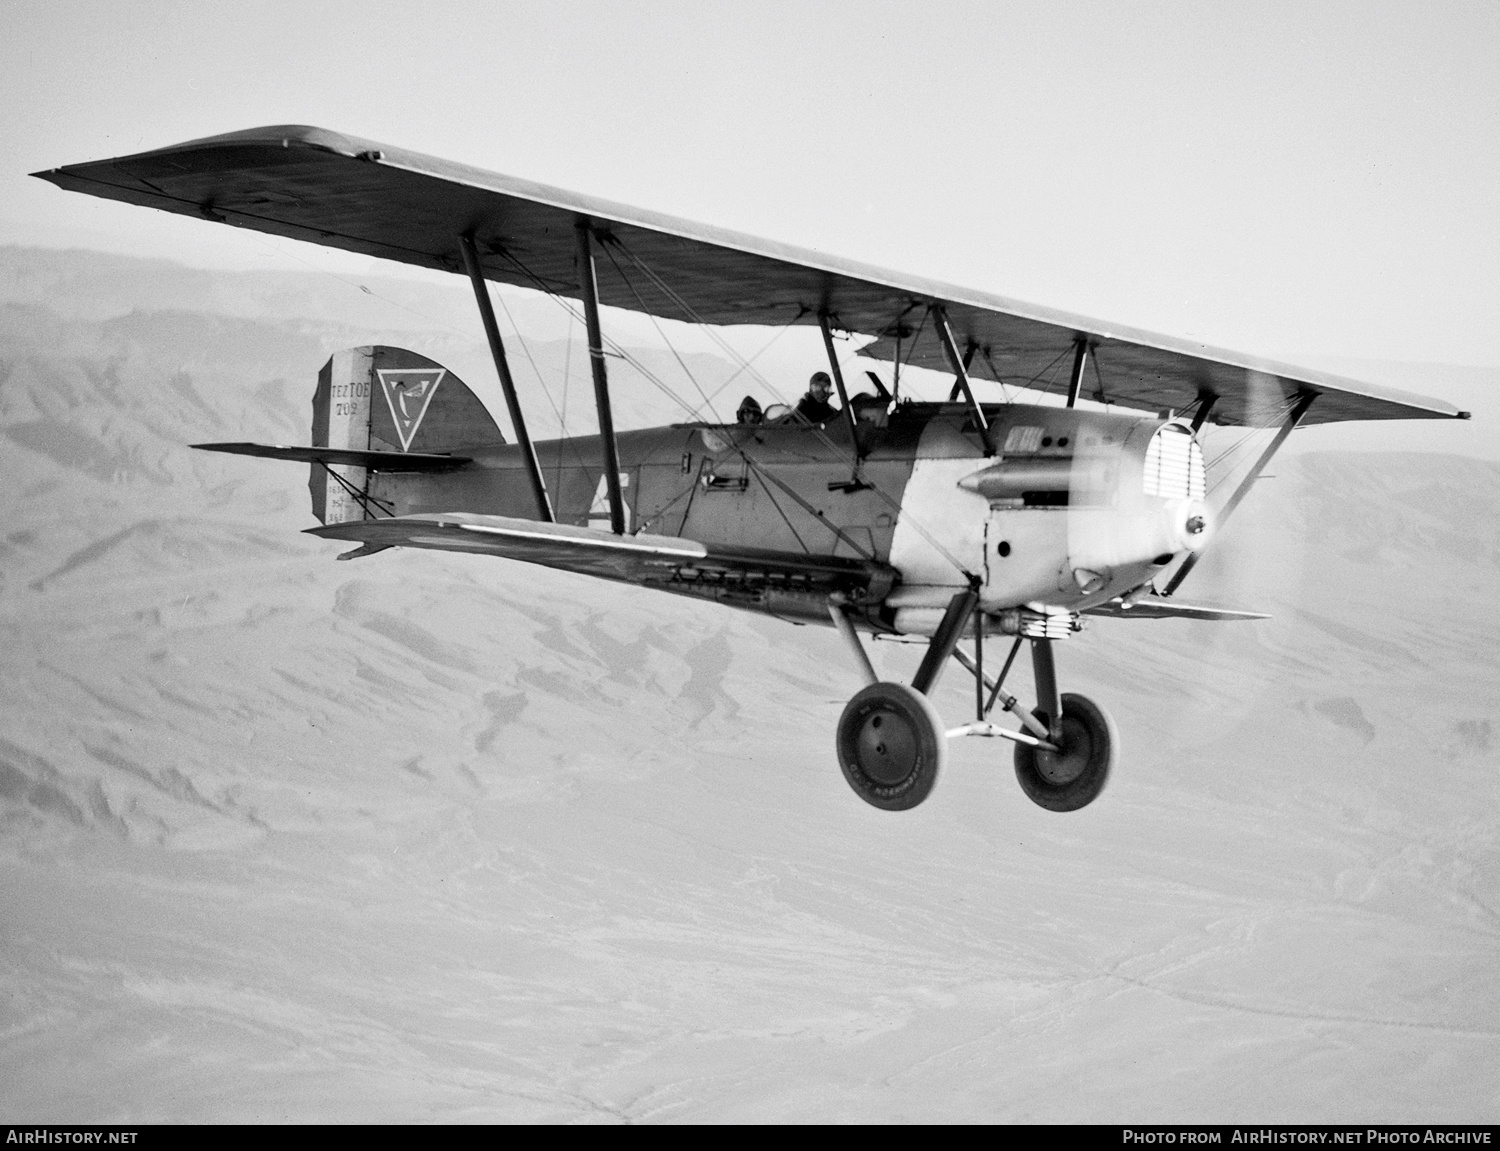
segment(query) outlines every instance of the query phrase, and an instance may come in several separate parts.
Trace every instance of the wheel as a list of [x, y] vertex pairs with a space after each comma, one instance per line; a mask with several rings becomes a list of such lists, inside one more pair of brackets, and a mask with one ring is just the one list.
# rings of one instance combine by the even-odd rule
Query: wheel
[[836, 740], [838, 758], [845, 778], [856, 793], [869, 804], [884, 810], [907, 810], [922, 802], [933, 788], [945, 758], [947, 740], [938, 715], [926, 697], [907, 685], [880, 681], [863, 689], [850, 700], [839, 719]]
[[1060, 752], [1050, 752], [1017, 742], [1014, 757], [1016, 775], [1023, 790], [1032, 801], [1050, 811], [1064, 812], [1077, 810], [1089, 804], [1102, 793], [1115, 760], [1119, 738], [1113, 720], [1104, 709], [1085, 696], [1065, 692], [1061, 697], [1062, 710]]

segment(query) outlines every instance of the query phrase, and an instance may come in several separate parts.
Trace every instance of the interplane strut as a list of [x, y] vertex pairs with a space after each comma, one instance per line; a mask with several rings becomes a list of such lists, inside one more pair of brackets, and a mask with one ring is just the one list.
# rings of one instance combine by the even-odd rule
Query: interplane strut
[[[1317, 399], [1318, 393], [1309, 390], [1302, 392], [1275, 436], [1242, 480], [1218, 514], [1219, 529], [1238, 506], [1285, 440], [1297, 426], [1312, 404]], [[1194, 568], [1204, 552], [1200, 551], [1190, 554], [1160, 594], [1166, 597], [1171, 596]]]
[[950, 368], [954, 373], [980, 433], [985, 442], [985, 455], [993, 454], [987, 437], [988, 421], [982, 408], [974, 396], [967, 372], [967, 360], [959, 354], [945, 310], [941, 304], [934, 303], [931, 310], [935, 326], [941, 340]]
[[624, 501], [620, 480], [618, 445], [613, 424], [599, 313], [598, 291], [592, 244], [591, 221], [581, 216], [575, 221], [579, 290], [584, 305], [592, 375], [603, 455], [604, 472], [610, 507], [611, 529], [617, 536], [625, 533]]
[[464, 233], [458, 237], [461, 252], [474, 293], [504, 396], [540, 518], [547, 522], [556, 522], [536, 453], [525, 423], [524, 417], [497, 324], [487, 283], [481, 269], [472, 233]]

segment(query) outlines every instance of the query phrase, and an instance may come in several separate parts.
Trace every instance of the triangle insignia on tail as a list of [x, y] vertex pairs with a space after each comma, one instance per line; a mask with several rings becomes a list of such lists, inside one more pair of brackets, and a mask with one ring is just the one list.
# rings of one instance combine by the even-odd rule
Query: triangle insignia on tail
[[438, 387], [447, 373], [441, 368], [421, 369], [377, 369], [377, 374], [401, 442], [402, 451], [407, 452]]

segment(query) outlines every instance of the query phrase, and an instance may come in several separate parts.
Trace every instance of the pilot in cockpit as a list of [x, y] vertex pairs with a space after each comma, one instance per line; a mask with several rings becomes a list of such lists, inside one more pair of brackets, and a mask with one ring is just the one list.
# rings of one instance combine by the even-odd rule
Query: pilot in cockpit
[[752, 396], [746, 395], [741, 401], [737, 410], [736, 418], [738, 423], [744, 425], [754, 425], [761, 424], [764, 419], [764, 414], [758, 401]]
[[827, 372], [819, 371], [811, 376], [808, 389], [797, 405], [795, 411], [796, 416], [814, 425], [821, 425], [832, 419], [839, 412], [828, 401], [833, 386], [831, 378]]

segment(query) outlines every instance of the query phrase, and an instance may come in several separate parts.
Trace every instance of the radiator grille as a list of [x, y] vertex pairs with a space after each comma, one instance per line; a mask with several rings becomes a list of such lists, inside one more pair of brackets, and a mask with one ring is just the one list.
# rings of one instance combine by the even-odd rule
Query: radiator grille
[[1188, 428], [1169, 423], [1158, 430], [1149, 444], [1145, 460], [1144, 481], [1144, 494], [1161, 497], [1202, 499], [1205, 493], [1205, 472], [1201, 451]]

